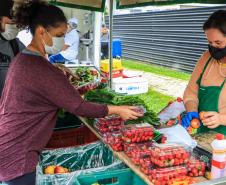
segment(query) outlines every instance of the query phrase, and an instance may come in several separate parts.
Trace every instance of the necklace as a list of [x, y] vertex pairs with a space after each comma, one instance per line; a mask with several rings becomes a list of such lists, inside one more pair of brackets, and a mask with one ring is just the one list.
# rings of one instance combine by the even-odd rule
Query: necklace
[[[222, 71], [223, 66], [222, 68], [222, 63], [220, 63], [219, 70], [220, 75], [225, 78], [226, 78], [226, 77], [225, 73], [224, 75]], [[225, 64], [225, 66], [226, 66], [226, 65]]]

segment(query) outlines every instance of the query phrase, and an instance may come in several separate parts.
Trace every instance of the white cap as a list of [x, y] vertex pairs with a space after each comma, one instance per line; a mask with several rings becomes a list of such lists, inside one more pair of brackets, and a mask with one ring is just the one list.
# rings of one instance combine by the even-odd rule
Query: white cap
[[68, 23], [76, 23], [74, 24], [78, 25], [78, 20], [76, 18], [72, 18], [68, 20]]

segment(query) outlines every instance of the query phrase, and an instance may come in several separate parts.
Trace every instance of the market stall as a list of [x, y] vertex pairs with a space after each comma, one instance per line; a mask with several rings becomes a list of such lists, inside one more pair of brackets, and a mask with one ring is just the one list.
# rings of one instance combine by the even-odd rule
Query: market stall
[[[212, 154], [210, 144], [215, 138], [210, 139], [208, 144], [205, 138], [215, 137], [216, 132], [206, 136], [202, 135], [193, 137], [198, 143], [199, 150], [196, 148], [188, 149], [180, 144], [176, 143], [169, 145], [165, 144], [165, 136], [158, 130], [163, 127], [171, 127], [178, 124], [180, 120], [176, 117], [173, 121], [170, 119], [163, 123], [160, 122], [159, 117], [146, 107], [144, 103], [138, 97], [118, 95], [107, 88], [100, 88], [101, 90], [92, 91], [85, 93], [88, 91], [97, 88], [99, 84], [95, 87], [81, 92], [85, 94], [85, 99], [95, 102], [117, 105], [134, 105], [138, 107], [137, 111], [142, 113], [144, 116], [140, 119], [133, 122], [129, 122], [125, 123], [117, 117], [92, 120], [81, 118], [82, 122], [114, 153], [112, 154], [122, 161], [146, 183], [150, 185], [161, 184], [165, 185], [169, 183], [174, 185], [178, 184], [183, 185], [194, 184], [196, 183], [200, 185], [215, 184], [221, 185], [226, 184], [226, 178], [222, 178], [215, 180], [207, 180], [208, 176], [204, 177], [204, 173], [208, 162], [204, 162], [202, 156], [205, 158]], [[153, 1], [149, 0], [123, 1], [117, 1], [117, 4], [112, 0], [110, 0], [110, 58], [109, 63], [110, 69], [109, 82], [109, 86], [112, 87], [112, 72], [113, 64], [112, 51], [113, 9], [115, 5], [118, 8], [123, 8], [148, 5], [153, 4], [157, 4], [178, 3], [178, 1]], [[87, 1], [83, 2], [70, 0], [56, 0], [51, 2], [51, 3], [62, 6], [77, 7], [86, 9], [91, 7], [97, 11], [102, 11], [104, 6], [105, 1]], [[222, 3], [225, 1], [205, 1], [199, 0], [194, 2]], [[83, 179], [75, 174], [69, 179], [75, 179], [73, 178]], [[208, 159], [211, 166], [211, 155]], [[197, 155], [191, 159], [195, 151]], [[113, 181], [114, 176], [108, 176]], [[204, 156], [203, 151], [209, 153]], [[188, 1], [183, 1], [183, 3], [188, 3]]]

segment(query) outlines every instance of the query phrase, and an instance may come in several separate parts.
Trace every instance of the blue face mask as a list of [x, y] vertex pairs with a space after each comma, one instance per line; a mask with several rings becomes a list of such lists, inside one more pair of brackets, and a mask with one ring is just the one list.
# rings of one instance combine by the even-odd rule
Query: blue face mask
[[226, 47], [224, 48], [216, 48], [210, 45], [208, 45], [209, 49], [209, 51], [211, 55], [214, 59], [219, 60], [225, 57], [226, 57]]

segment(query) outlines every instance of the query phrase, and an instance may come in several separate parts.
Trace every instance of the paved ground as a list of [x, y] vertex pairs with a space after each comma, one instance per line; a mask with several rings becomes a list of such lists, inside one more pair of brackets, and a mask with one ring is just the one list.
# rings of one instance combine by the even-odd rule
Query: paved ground
[[161, 93], [175, 97], [183, 97], [183, 94], [188, 82], [188, 81], [181, 80], [173, 78], [167, 77], [162, 76], [153, 74], [151, 73], [141, 72], [139, 73], [143, 73], [143, 76], [148, 79], [149, 83], [149, 86], [156, 90], [157, 91], [161, 92]]

